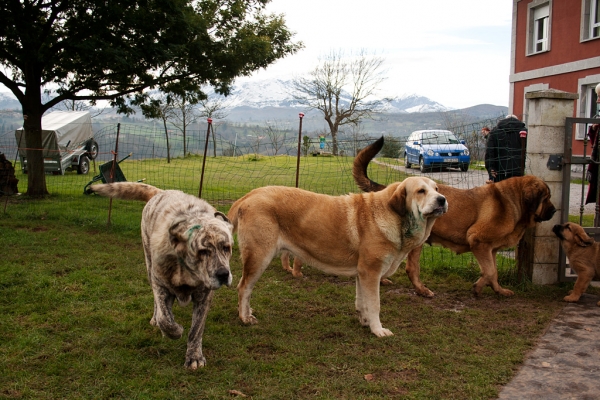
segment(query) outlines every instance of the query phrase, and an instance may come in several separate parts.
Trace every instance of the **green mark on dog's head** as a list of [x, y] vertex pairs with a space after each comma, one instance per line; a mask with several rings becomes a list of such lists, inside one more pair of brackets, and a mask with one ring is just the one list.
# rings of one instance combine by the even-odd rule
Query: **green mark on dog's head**
[[188, 229], [187, 234], [188, 232], [188, 240], [190, 239], [192, 235], [195, 230], [203, 228], [202, 227], [202, 225], [198, 225], [200, 224], [196, 225], [195, 225]]

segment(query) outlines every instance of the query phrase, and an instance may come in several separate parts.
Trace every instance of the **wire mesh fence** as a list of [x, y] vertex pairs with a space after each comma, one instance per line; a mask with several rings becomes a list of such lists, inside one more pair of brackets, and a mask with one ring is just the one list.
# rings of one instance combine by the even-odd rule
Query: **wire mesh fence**
[[[46, 174], [46, 183], [52, 202], [28, 199], [24, 196], [4, 196], [3, 212], [10, 214], [11, 209], [25, 209], [27, 215], [44, 218], [52, 212], [52, 207], [61, 207], [61, 215], [68, 214], [69, 223], [100, 225], [107, 221], [108, 199], [84, 195], [84, 187], [106, 181], [103, 171], [116, 160], [122, 176], [116, 180], [141, 181], [163, 189], [176, 189], [195, 195], [199, 195], [221, 211], [227, 211], [233, 202], [254, 188], [270, 185], [296, 186], [311, 191], [332, 195], [340, 195], [359, 191], [352, 177], [352, 162], [358, 151], [378, 138], [365, 135], [361, 137], [339, 137], [337, 143], [338, 155], [333, 155], [331, 138], [312, 137], [284, 134], [249, 135], [245, 137], [225, 138], [219, 135], [207, 134], [210, 130], [171, 131], [167, 132], [134, 124], [113, 124], [95, 132], [94, 137], [98, 144], [98, 155], [90, 164], [89, 174], [80, 174], [76, 169], [58, 175]], [[466, 189], [485, 184], [487, 173], [483, 165], [484, 142], [480, 135], [482, 126], [493, 126], [497, 120], [486, 120], [452, 128], [457, 137], [465, 142], [471, 153], [471, 163], [467, 172], [450, 168], [422, 172], [416, 168], [405, 169], [403, 156], [406, 138], [386, 137], [386, 145], [369, 167], [369, 177], [375, 181], [386, 184], [404, 179], [408, 175], [423, 175], [443, 183]], [[111, 204], [113, 226], [133, 230], [138, 229], [143, 205], [136, 202], [119, 201]], [[14, 131], [0, 134], [0, 151], [14, 166], [19, 193], [26, 193], [28, 175], [22, 171]], [[445, 265], [471, 266], [474, 270], [478, 270], [476, 262], [471, 254], [446, 256], [427, 247], [422, 256], [433, 258]], [[498, 262], [514, 263], [511, 254]]]

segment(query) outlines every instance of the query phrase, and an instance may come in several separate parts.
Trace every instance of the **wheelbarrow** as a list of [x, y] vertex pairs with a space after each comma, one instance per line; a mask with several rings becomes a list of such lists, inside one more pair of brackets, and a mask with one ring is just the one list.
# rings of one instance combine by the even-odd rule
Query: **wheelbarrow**
[[[123, 161], [130, 157], [133, 153], [129, 153], [128, 155], [119, 161], [117, 161], [115, 165], [115, 160], [111, 160], [99, 166], [100, 173], [94, 177], [90, 182], [85, 185], [84, 190], [84, 194], [89, 194], [92, 192], [88, 192], [88, 187], [94, 183], [100, 181], [103, 183], [124, 182], [127, 181], [119, 165]], [[136, 182], [142, 182], [146, 179], [141, 179]], [[111, 175], [114, 171], [114, 174], [111, 178]], [[112, 169], [114, 164], [114, 170]]]

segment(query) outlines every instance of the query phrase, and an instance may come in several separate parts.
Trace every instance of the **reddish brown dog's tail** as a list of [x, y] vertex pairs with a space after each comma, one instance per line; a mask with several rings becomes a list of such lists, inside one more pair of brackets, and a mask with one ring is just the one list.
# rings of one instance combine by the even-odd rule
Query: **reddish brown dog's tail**
[[102, 196], [130, 200], [137, 200], [147, 202], [154, 196], [162, 191], [162, 190], [150, 185], [134, 182], [116, 182], [118, 183], [98, 184], [90, 186], [86, 191], [87, 194], [95, 193]]
[[374, 192], [382, 190], [387, 187], [373, 181], [368, 177], [367, 172], [368, 164], [382, 148], [384, 143], [384, 137], [382, 137], [360, 151], [355, 158], [353, 164], [353, 176], [356, 183], [360, 189], [366, 192]]

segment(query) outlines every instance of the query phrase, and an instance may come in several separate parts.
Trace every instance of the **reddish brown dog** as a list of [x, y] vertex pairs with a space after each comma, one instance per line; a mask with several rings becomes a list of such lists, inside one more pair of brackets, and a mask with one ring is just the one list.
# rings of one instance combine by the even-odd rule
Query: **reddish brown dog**
[[[595, 242], [585, 231], [580, 225], [568, 222], [561, 225], [555, 225], [552, 230], [560, 240], [561, 245], [566, 253], [570, 263], [570, 267], [577, 272], [577, 278], [573, 289], [568, 296], [563, 299], [568, 302], [577, 302], [581, 296], [586, 290], [593, 278], [600, 278], [600, 243]], [[600, 301], [596, 304], [600, 307]]]
[[[449, 205], [448, 212], [436, 220], [426, 244], [437, 243], [459, 254], [472, 251], [479, 264], [482, 275], [473, 286], [474, 295], [479, 295], [485, 286], [490, 286], [496, 293], [508, 296], [515, 294], [510, 290], [502, 288], [498, 282], [496, 255], [499, 250], [515, 246], [523, 236], [526, 229], [532, 227], [537, 223], [551, 219], [556, 210], [550, 199], [551, 193], [547, 184], [535, 175], [511, 178], [494, 184], [488, 184], [470, 189], [459, 189], [438, 183], [439, 192], [447, 198]], [[367, 175], [368, 164], [382, 148], [384, 141], [383, 137], [359, 152], [354, 161], [353, 174], [356, 183], [363, 191], [370, 192], [382, 190], [387, 187], [369, 179]], [[430, 298], [435, 294], [421, 283], [419, 262], [422, 245], [408, 253], [406, 271], [418, 294]]]

